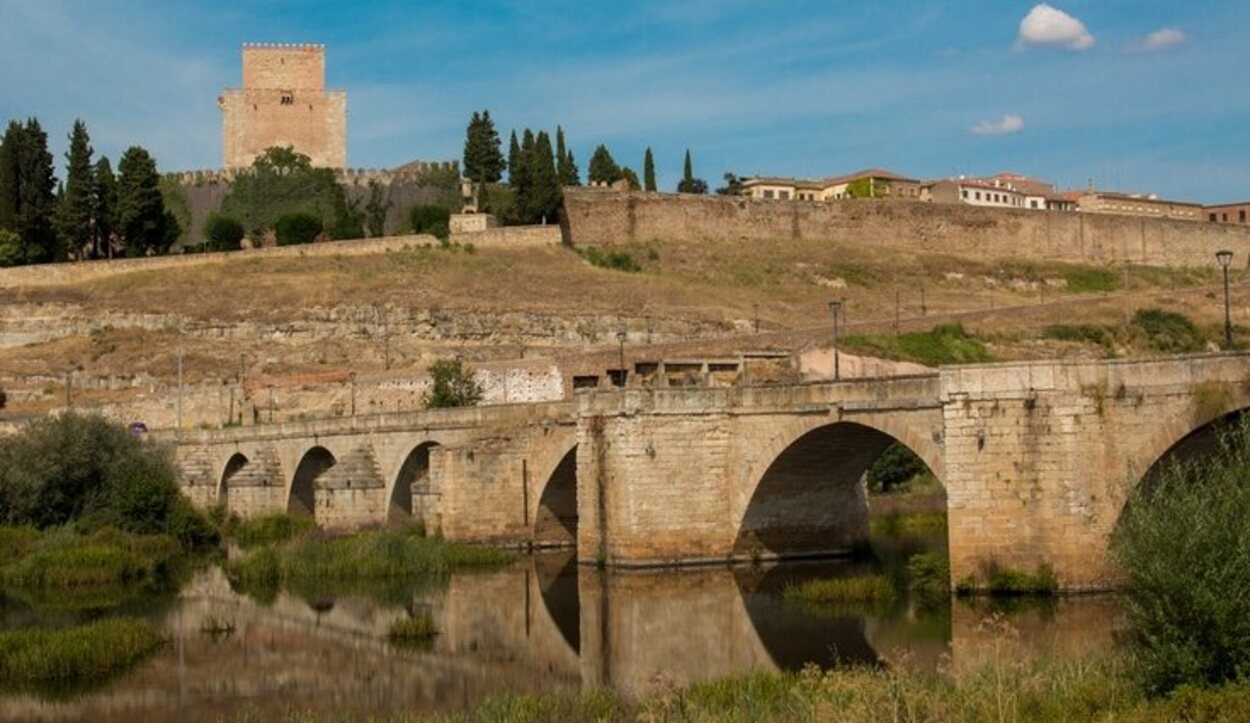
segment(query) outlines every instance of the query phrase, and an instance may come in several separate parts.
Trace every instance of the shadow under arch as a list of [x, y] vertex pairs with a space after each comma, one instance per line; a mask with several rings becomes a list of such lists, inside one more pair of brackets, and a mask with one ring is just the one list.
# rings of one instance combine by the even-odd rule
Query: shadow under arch
[[229, 489], [230, 483], [250, 462], [247, 456], [240, 452], [236, 452], [227, 460], [219, 481], [217, 493], [217, 504], [228, 508], [229, 502]]
[[574, 445], [561, 459], [543, 486], [535, 515], [533, 529], [533, 545], [540, 547], [575, 547], [577, 539], [578, 514], [577, 493], [577, 454], [578, 446]]
[[580, 595], [578, 575], [579, 571], [576, 556], [570, 552], [537, 553], [534, 558], [534, 567], [542, 601], [547, 613], [574, 654], [580, 654], [580, 628], [581, 622]]
[[420, 499], [430, 493], [429, 487], [430, 454], [432, 449], [440, 445], [436, 442], [429, 441], [419, 444], [410, 451], [396, 476], [389, 495], [387, 517], [388, 522], [403, 522], [414, 519], [427, 522], [424, 507], [414, 503], [414, 499]]
[[886, 432], [857, 422], [839, 421], [808, 430], [786, 446], [771, 462], [752, 489], [737, 532], [733, 553], [738, 558], [781, 558], [845, 554], [866, 540], [868, 533], [868, 502], [863, 478], [870, 465], [892, 445], [897, 444], [917, 453], [908, 443]]
[[288, 514], [306, 517], [315, 517], [316, 481], [338, 462], [329, 450], [320, 446], [315, 446], [304, 453], [293, 475], [288, 498], [287, 510]]
[[1222, 437], [1247, 419], [1250, 407], [1244, 407], [1226, 413], [1198, 426], [1165, 449], [1150, 465], [1137, 483], [1148, 486], [1152, 484], [1171, 469], [1177, 466], [1187, 466], [1210, 457], [1219, 451]]

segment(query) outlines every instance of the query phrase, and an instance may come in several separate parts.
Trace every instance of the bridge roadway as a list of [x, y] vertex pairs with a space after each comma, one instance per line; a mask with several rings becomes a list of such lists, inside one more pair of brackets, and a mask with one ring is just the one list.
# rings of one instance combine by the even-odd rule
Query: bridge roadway
[[452, 540], [514, 545], [576, 546], [579, 561], [626, 567], [773, 559], [847, 551], [867, 533], [868, 504], [861, 480], [866, 467], [893, 442], [904, 444], [925, 461], [947, 490], [952, 578], [983, 582], [994, 565], [1028, 569], [1049, 563], [1066, 589], [1096, 589], [1116, 584], [1106, 545], [1131, 488], [1170, 460], [1208, 452], [1221, 425], [1250, 406], [1250, 354], [1219, 353], [1136, 360], [1048, 361], [945, 367], [929, 375], [757, 387], [636, 389], [580, 392], [573, 401], [343, 418], [162, 435], [174, 443], [187, 494], [200, 505], [222, 504], [244, 516], [283, 511], [311, 515], [324, 526], [342, 529], [413, 517]]

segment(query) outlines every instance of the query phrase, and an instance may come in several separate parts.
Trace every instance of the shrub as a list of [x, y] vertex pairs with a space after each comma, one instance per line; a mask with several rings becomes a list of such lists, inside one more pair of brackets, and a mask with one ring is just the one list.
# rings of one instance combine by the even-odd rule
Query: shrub
[[1025, 595], [1048, 596], [1058, 591], [1058, 581], [1051, 567], [1044, 562], [1033, 573], [995, 564], [990, 566], [987, 572], [987, 590], [991, 596], [1016, 596]]
[[1114, 291], [1118, 287], [1117, 274], [1110, 270], [1097, 268], [1078, 268], [1069, 268], [1064, 273], [1067, 291], [1075, 293], [1106, 292]]
[[1168, 353], [1183, 353], [1200, 351], [1205, 347], [1206, 341], [1205, 336], [1190, 319], [1182, 314], [1155, 309], [1144, 309], [1136, 312], [1131, 323], [1145, 335], [1148, 345], [1155, 350]]
[[596, 247], [588, 247], [578, 250], [579, 254], [595, 267], [621, 271], [629, 273], [636, 273], [642, 271], [641, 267], [629, 252], [621, 251], [604, 251]]
[[172, 533], [192, 545], [215, 540], [215, 531], [184, 501], [178, 488], [176, 467], [165, 449], [135, 437], [122, 426], [111, 423], [98, 416], [86, 416], [71, 412], [35, 420], [23, 428], [20, 433], [0, 439], [0, 523], [11, 525], [31, 525], [40, 529], [80, 520], [86, 528], [109, 526], [139, 534]]
[[891, 444], [886, 450], [873, 461], [866, 471], [868, 489], [873, 492], [888, 493], [893, 488], [902, 486], [916, 477], [929, 472], [927, 465], [905, 445], [896, 442]]
[[1046, 327], [1043, 333], [1044, 338], [1062, 341], [1093, 344], [1109, 349], [1114, 347], [1112, 334], [1107, 328], [1093, 325], [1076, 325], [1060, 324]]
[[1216, 684], [1243, 678], [1250, 669], [1250, 513], [1250, 423], [1244, 420], [1224, 431], [1217, 451], [1203, 461], [1187, 465], [1171, 465], [1131, 492], [1112, 539], [1111, 553], [1128, 579], [1130, 616], [1134, 625], [1141, 677], [1152, 692], [1166, 692], [1185, 684]]
[[274, 227], [278, 246], [296, 245], [312, 243], [323, 231], [323, 222], [317, 215], [305, 212], [294, 212], [279, 216]]
[[863, 602], [886, 603], [892, 602], [897, 595], [890, 579], [882, 575], [868, 575], [847, 578], [815, 579], [785, 588], [783, 593], [787, 598], [819, 603], [848, 603]]
[[245, 229], [241, 222], [235, 218], [221, 213], [212, 213], [206, 219], [203, 226], [203, 231], [208, 249], [214, 251], [227, 251], [240, 249], [242, 240], [245, 235]]
[[474, 406], [482, 400], [484, 392], [480, 384], [475, 380], [472, 370], [458, 359], [436, 361], [429, 369], [431, 380], [431, 386], [424, 396], [424, 403], [427, 408], [442, 408]]
[[969, 334], [961, 324], [948, 324], [938, 326], [929, 331], [908, 333], [896, 336], [886, 335], [851, 335], [843, 338], [841, 343], [844, 348], [862, 351], [890, 358], [911, 361], [932, 366], [987, 362], [993, 360], [983, 343]]
[[125, 670], [142, 660], [162, 644], [162, 638], [150, 624], [135, 619], [113, 618], [61, 630], [28, 629], [0, 631], [0, 679], [10, 684], [42, 684], [99, 680]]
[[448, 241], [450, 234], [450, 209], [445, 206], [437, 205], [417, 205], [410, 210], [410, 219], [414, 234], [426, 234], [434, 236], [441, 241]]
[[950, 570], [949, 561], [946, 556], [933, 553], [921, 553], [912, 556], [908, 562], [909, 591], [921, 605], [935, 605], [947, 601], [950, 595]]

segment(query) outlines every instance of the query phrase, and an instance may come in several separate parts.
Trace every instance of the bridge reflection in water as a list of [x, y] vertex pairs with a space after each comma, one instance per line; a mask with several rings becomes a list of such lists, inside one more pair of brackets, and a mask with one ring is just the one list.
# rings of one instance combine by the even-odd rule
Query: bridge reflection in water
[[[46, 701], [27, 695], [0, 697], [0, 720], [213, 721], [251, 710], [268, 719], [295, 709], [365, 714], [456, 710], [505, 692], [556, 692], [608, 686], [635, 696], [664, 685], [733, 676], [756, 670], [797, 669], [810, 662], [822, 665], [844, 662], [932, 667], [951, 654], [957, 667], [1003, 654], [1001, 633], [980, 623], [990, 612], [956, 602], [952, 610], [928, 614], [908, 609], [872, 612], [817, 610], [785, 599], [779, 592], [786, 584], [809, 576], [856, 572], [850, 563], [777, 567], [764, 571], [720, 567], [674, 571], [611, 572], [576, 566], [571, 554], [530, 557], [501, 572], [453, 575], [444, 589], [392, 588], [343, 594], [281, 594], [267, 606], [234, 592], [218, 569], [199, 576], [169, 607], [152, 614], [174, 643], [135, 671], [97, 691], [66, 700]], [[1013, 657], [1033, 649], [1082, 656], [1109, 647], [1120, 607], [1107, 598], [1079, 598], [1018, 615], [1020, 635], [1010, 637]], [[430, 613], [440, 633], [428, 651], [397, 651], [385, 640], [389, 625], [405, 616]], [[207, 616], [235, 623], [235, 634], [214, 640], [199, 631]]]

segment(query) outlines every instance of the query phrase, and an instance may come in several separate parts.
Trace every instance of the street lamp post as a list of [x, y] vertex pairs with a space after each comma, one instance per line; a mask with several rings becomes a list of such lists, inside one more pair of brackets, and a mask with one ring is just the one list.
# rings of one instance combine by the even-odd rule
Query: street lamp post
[[624, 360], [624, 344], [627, 336], [626, 332], [622, 330], [617, 332], [616, 337], [619, 343], [619, 386], [626, 387], [626, 372]]
[[1225, 349], [1232, 349], [1232, 330], [1230, 310], [1229, 289], [1229, 269], [1233, 256], [1232, 250], [1223, 249], [1216, 252], [1216, 258], [1223, 270], [1225, 324], [1224, 322]]
[[833, 316], [833, 350], [834, 372], [834, 381], [840, 380], [840, 364], [838, 346], [838, 321], [842, 300], [832, 300], [828, 302], [828, 306]]

